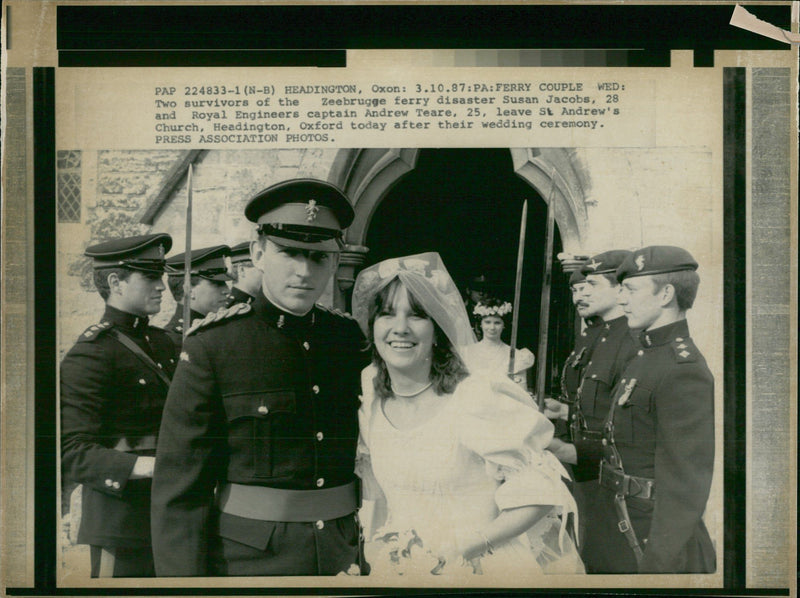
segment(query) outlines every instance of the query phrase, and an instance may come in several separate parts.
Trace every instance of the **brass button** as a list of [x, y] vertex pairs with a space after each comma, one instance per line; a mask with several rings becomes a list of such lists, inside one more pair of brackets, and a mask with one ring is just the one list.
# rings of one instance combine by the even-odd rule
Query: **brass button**
[[313, 394], [319, 394], [320, 390], [320, 387], [317, 385], [312, 386], [312, 388]]
[[113, 482], [112, 481], [111, 479], [106, 479], [104, 483], [106, 487], [112, 487]]
[[306, 341], [302, 343], [305, 350], [310, 350], [310, 344]]
[[146, 383], [145, 379], [142, 378], [138, 381], [140, 385], [146, 385]]
[[324, 478], [320, 478], [316, 480], [316, 486], [318, 487], [322, 487], [324, 484], [325, 483]]
[[639, 350], [637, 353], [638, 356], [642, 356], [644, 353], [644, 351], [643, 350]]
[[118, 490], [120, 487], [120, 483], [117, 481], [115, 481], [112, 483], [112, 487], [116, 490]]
[[269, 412], [269, 408], [264, 405], [262, 405], [258, 407], [258, 413], [265, 415], [266, 414]]
[[324, 522], [321, 520], [317, 520], [315, 523], [315, 527], [320, 530], [322, 530], [324, 527]]
[[322, 441], [324, 437], [324, 434], [321, 432], [317, 432], [316, 434], [316, 438], [318, 441]]

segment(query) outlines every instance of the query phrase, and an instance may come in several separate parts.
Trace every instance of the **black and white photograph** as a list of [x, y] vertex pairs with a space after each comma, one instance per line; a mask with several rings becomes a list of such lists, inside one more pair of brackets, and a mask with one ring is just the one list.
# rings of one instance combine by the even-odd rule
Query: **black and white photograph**
[[[5, 25], [3, 265], [3, 347], [3, 587], [9, 594], [78, 591], [91, 594], [236, 591], [355, 594], [431, 591], [684, 590], [692, 594], [740, 589], [772, 596], [796, 593], [796, 428], [797, 46], [746, 46], [574, 49], [531, 43], [529, 49], [360, 47], [284, 55], [282, 65], [221, 58], [225, 66], [126, 53], [126, 36], [154, 16], [139, 2], [88, 7], [66, 2], [36, 9], [10, 1]], [[281, 9], [229, 3], [236, 19], [281, 15], [291, 32], [298, 5]], [[513, 14], [514, 8], [485, 5], [463, 10], [464, 19]], [[44, 40], [19, 42], [14, 24], [29, 26], [39, 18]], [[116, 43], [98, 33], [103, 21], [129, 18]], [[159, 12], [163, 19], [207, 13]], [[108, 55], [91, 49], [96, 42], [116, 49]]]

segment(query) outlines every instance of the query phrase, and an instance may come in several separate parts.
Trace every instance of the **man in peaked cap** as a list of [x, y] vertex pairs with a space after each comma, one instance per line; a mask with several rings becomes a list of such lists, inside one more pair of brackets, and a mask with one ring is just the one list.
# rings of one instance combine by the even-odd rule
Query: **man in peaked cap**
[[250, 245], [252, 262], [262, 273], [261, 288], [252, 304], [240, 303], [206, 318], [188, 333], [162, 421], [154, 483], [152, 524], [157, 574], [162, 576], [243, 575], [333, 575], [360, 567], [360, 532], [356, 517], [358, 502], [354, 466], [358, 427], [360, 372], [369, 361], [362, 332], [351, 317], [316, 305], [337, 267], [343, 231], [355, 217], [347, 198], [336, 188], [322, 181], [302, 179], [282, 182], [259, 193], [249, 201], [244, 214], [257, 225], [258, 239]]
[[714, 457], [714, 380], [703, 357], [691, 340], [685, 314], [692, 307], [698, 287], [697, 263], [685, 249], [668, 246], [651, 246], [632, 252], [615, 272], [621, 283], [620, 303], [631, 328], [639, 330], [640, 348], [627, 366], [614, 390], [603, 433], [604, 452], [599, 483], [598, 516], [588, 522], [585, 552], [591, 552], [597, 573], [711, 573], [716, 567], [715, 552], [702, 518], [710, 491]]
[[[637, 345], [618, 300], [620, 287], [616, 277], [617, 268], [631, 252], [621, 250], [611, 250], [593, 256], [583, 264], [580, 271], [585, 280], [578, 300], [583, 306], [580, 313], [587, 318], [599, 319], [601, 323], [592, 339], [577, 362], [581, 363], [579, 384], [569, 408], [570, 444], [555, 438], [550, 448], [560, 459], [572, 465], [580, 519], [585, 522], [596, 516], [594, 504], [598, 489], [597, 480], [602, 453], [602, 432], [605, 416], [609, 411], [611, 393], [626, 366], [636, 353]], [[584, 561], [588, 572], [593, 572], [592, 554], [584, 554]]]
[[105, 302], [105, 311], [99, 323], [89, 327], [62, 360], [60, 376], [61, 440], [61, 464], [64, 481], [82, 484], [82, 513], [78, 542], [91, 545], [91, 577], [142, 577], [154, 575], [149, 523], [151, 479], [154, 466], [156, 441], [162, 410], [176, 361], [174, 346], [163, 330], [149, 326], [148, 318], [159, 311], [164, 288], [165, 252], [171, 248], [172, 240], [168, 234], [153, 234], [110, 241], [86, 248], [85, 255], [93, 259], [95, 285]]
[[[192, 321], [204, 318], [208, 314], [227, 306], [228, 292], [227, 281], [232, 279], [228, 272], [227, 257], [232, 253], [228, 245], [218, 245], [191, 251], [191, 279], [190, 312]], [[167, 260], [169, 288], [177, 303], [176, 310], [165, 329], [179, 350], [182, 346], [184, 330], [188, 327], [184, 321], [185, 252], [171, 257]]]
[[229, 307], [237, 303], [252, 303], [261, 289], [262, 274], [253, 264], [250, 254], [250, 242], [243, 242], [232, 247], [230, 257], [234, 281], [228, 297], [226, 307]]

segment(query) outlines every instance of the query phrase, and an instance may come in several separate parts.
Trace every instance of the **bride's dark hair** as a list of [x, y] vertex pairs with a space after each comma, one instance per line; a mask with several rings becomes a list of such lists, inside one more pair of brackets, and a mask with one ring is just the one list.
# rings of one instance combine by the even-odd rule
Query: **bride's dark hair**
[[[460, 382], [470, 374], [464, 363], [443, 331], [434, 319], [426, 312], [421, 304], [411, 291], [406, 288], [410, 306], [415, 314], [427, 318], [432, 322], [434, 329], [434, 340], [432, 348], [432, 358], [430, 378], [433, 388], [437, 395], [448, 394], [452, 393]], [[383, 359], [379, 354], [374, 344], [374, 322], [385, 306], [392, 304], [401, 283], [396, 279], [375, 294], [373, 302], [369, 307], [368, 329], [369, 333], [369, 339], [372, 349], [372, 360], [378, 371], [373, 382], [376, 395], [380, 398], [387, 398], [393, 395], [388, 369]]]

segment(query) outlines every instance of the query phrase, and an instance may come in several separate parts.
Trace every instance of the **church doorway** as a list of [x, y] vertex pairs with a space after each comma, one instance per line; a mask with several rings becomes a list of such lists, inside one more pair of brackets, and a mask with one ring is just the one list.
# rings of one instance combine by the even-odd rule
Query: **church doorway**
[[[365, 266], [387, 258], [437, 250], [462, 293], [469, 286], [476, 286], [475, 277], [483, 278], [477, 284], [490, 294], [504, 300], [513, 301], [522, 203], [528, 198], [528, 211], [525, 256], [519, 314], [518, 347], [528, 347], [538, 356], [540, 302], [542, 289], [547, 211], [546, 203], [536, 190], [514, 172], [509, 149], [424, 149], [420, 150], [414, 168], [400, 178], [381, 199], [369, 222], [364, 243], [369, 249]], [[555, 259], [562, 245], [556, 224], [553, 252], [554, 261], [548, 353], [548, 389], [559, 376], [556, 362], [560, 363], [569, 351], [573, 319], [566, 278]], [[530, 384], [535, 375], [532, 370]]]

